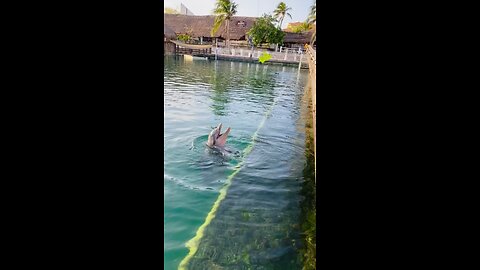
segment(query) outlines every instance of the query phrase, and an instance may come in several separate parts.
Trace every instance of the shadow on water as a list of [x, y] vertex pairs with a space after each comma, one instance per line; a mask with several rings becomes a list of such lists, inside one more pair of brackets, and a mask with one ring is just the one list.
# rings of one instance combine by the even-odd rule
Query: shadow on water
[[[239, 99], [242, 98], [246, 101], [257, 103], [261, 103], [267, 106], [272, 105], [274, 98], [274, 90], [276, 83], [275, 75], [270, 72], [266, 72], [266, 68], [256, 64], [247, 64], [243, 66], [241, 64], [222, 61], [215, 61], [213, 74], [210, 77], [209, 84], [210, 82], [213, 92], [211, 96], [212, 103], [211, 108], [214, 114], [220, 116], [224, 116], [228, 114], [227, 106], [233, 98]], [[248, 90], [248, 96], [244, 93], [240, 93], [236, 86], [246, 85]]]
[[270, 73], [266, 74], [260, 73], [250, 77], [246, 77], [246, 83], [249, 87], [249, 91], [256, 97], [261, 98], [261, 100], [255, 100], [259, 102], [265, 103], [265, 105], [269, 106], [273, 103], [274, 97], [274, 90], [276, 81], [274, 75]]
[[210, 80], [210, 83], [213, 90], [213, 94], [211, 96], [212, 102], [211, 108], [214, 114], [218, 116], [222, 116], [226, 115], [226, 106], [229, 102], [228, 91], [230, 84], [229, 78], [231, 74], [223, 72], [218, 72], [219, 67], [219, 63], [215, 61], [214, 67], [214, 71]]

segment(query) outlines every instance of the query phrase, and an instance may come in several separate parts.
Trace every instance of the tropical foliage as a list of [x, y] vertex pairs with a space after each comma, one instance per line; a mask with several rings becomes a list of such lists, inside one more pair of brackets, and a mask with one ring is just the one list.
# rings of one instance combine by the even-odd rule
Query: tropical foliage
[[226, 31], [227, 46], [229, 46], [230, 35], [229, 31], [230, 23], [231, 18], [237, 13], [237, 7], [238, 5], [232, 1], [228, 0], [218, 0], [215, 4], [215, 8], [213, 12], [216, 16], [215, 18], [213, 27], [211, 31], [211, 33], [212, 37], [216, 31], [217, 33], [217, 31], [222, 24], [223, 23], [225, 23]]
[[316, 38], [316, 27], [312, 25], [316, 25], [316, 2], [314, 2], [314, 3], [311, 7], [310, 13], [307, 19], [307, 23], [309, 24], [315, 29], [312, 36], [311, 43], [312, 44], [315, 42]]
[[179, 14], [179, 12], [175, 9], [169, 7], [165, 7], [164, 10], [164, 14]]
[[283, 2], [280, 2], [277, 7], [274, 11], [274, 17], [279, 21], [278, 28], [281, 29], [284, 17], [287, 15], [291, 18], [292, 18], [291, 14], [287, 12], [292, 9], [291, 8], [286, 6], [287, 5]]
[[311, 9], [309, 15], [307, 19], [307, 23], [312, 24], [316, 24], [316, 2], [314, 2], [314, 3], [311, 7]]
[[303, 32], [308, 31], [313, 28], [313, 25], [306, 22], [304, 22], [299, 25], [289, 26], [288, 29], [292, 32], [296, 33], [300, 33]]
[[189, 41], [191, 38], [191, 36], [187, 34], [179, 34], [177, 37], [178, 40], [185, 42]]
[[276, 44], [282, 44], [284, 37], [284, 33], [274, 25], [275, 19], [270, 15], [264, 14], [263, 16], [257, 19], [251, 29], [247, 33], [252, 39], [253, 45], [256, 46], [263, 43]]

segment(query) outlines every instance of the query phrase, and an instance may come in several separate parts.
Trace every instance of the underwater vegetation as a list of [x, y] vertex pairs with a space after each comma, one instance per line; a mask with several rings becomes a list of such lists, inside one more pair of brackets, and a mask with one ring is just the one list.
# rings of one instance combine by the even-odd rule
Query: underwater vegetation
[[[307, 115], [305, 126], [305, 147], [306, 163], [303, 172], [305, 181], [302, 190], [302, 194], [305, 198], [301, 204], [301, 219], [303, 240], [305, 245], [301, 252], [303, 264], [303, 270], [307, 270], [316, 269], [316, 194], [315, 171], [314, 137], [313, 126], [313, 117], [309, 117]], [[311, 98], [308, 99], [308, 114], [311, 116], [312, 112], [311, 106], [312, 106]], [[310, 91], [307, 91], [307, 95], [310, 97]]]

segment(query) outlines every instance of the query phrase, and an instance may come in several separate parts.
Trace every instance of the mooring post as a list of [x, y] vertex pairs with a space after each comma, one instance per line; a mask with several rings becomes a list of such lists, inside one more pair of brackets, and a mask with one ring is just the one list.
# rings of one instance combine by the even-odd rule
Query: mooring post
[[285, 53], [284, 61], [285, 60], [287, 60], [288, 48], [286, 48]]

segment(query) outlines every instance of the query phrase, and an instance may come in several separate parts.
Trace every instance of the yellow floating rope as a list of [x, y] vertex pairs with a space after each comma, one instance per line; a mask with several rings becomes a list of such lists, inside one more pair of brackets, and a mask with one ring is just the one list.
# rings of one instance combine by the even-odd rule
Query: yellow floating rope
[[205, 229], [212, 221], [219, 206], [221, 201], [226, 197], [227, 191], [232, 182], [233, 177], [240, 171], [243, 166], [246, 157], [252, 150], [258, 135], [259, 130], [263, 127], [275, 104], [275, 100], [272, 105], [266, 113], [265, 116], [257, 129], [253, 135], [251, 144], [244, 150], [243, 157], [240, 163], [235, 166], [234, 170], [227, 178], [226, 183], [220, 191], [220, 193], [211, 210], [208, 214], [204, 222], [198, 229], [195, 236], [186, 243], [186, 246], [189, 250], [189, 252], [183, 260], [179, 264], [178, 270], [186, 270], [189, 262], [194, 255], [197, 251], [201, 240], [204, 234]]

